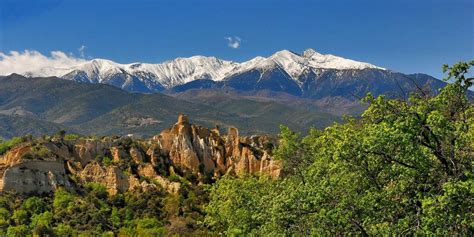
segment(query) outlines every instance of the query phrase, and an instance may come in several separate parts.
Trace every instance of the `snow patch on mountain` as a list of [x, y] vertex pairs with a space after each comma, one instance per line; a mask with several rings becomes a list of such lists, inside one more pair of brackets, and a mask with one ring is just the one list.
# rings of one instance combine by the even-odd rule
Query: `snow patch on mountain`
[[306, 70], [317, 69], [353, 70], [374, 69], [386, 70], [385, 68], [379, 67], [368, 63], [360, 62], [328, 54], [321, 54], [311, 49], [307, 49], [301, 55], [288, 50], [279, 51], [267, 58], [258, 57], [248, 62], [242, 64], [246, 66], [241, 68], [243, 71], [255, 68], [265, 69], [277, 65], [283, 69], [296, 81]]
[[[66, 79], [94, 83], [107, 83], [113, 80], [119, 81], [124, 80], [128, 83], [138, 80], [149, 87], [160, 85], [164, 88], [170, 88], [200, 79], [208, 79], [216, 81], [223, 80], [233, 75], [253, 70], [267, 71], [276, 68], [284, 70], [293, 79], [298, 82], [298, 78], [304, 73], [312, 70], [323, 69], [350, 70], [375, 69], [386, 70], [368, 63], [360, 62], [328, 54], [321, 54], [311, 49], [307, 49], [301, 54], [286, 50], [279, 51], [268, 57], [256, 57], [248, 61], [240, 63], [219, 59], [215, 57], [197, 56], [186, 58], [178, 58], [158, 64], [140, 63], [121, 64], [105, 59], [95, 59], [87, 61], [82, 59], [75, 59], [67, 55], [56, 52], [49, 58], [37, 52], [24, 52], [29, 54], [24, 56], [17, 52], [10, 55], [0, 53], [0, 73], [4, 75], [14, 72], [28, 76], [56, 76]], [[36, 63], [29, 71], [27, 63]], [[35, 61], [41, 61], [40, 65]]]

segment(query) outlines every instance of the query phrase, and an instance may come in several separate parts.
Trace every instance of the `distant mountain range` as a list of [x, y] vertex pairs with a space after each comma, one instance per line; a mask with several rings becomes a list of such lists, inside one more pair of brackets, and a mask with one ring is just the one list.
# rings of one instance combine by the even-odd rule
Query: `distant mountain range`
[[42, 68], [38, 70], [24, 73], [27, 77], [37, 77], [54, 76], [65, 79], [80, 82], [109, 84], [128, 91], [145, 93], [162, 92], [170, 93], [181, 92], [191, 89], [216, 89], [229, 88], [244, 92], [254, 92], [265, 90], [285, 93], [304, 98], [316, 99], [339, 96], [350, 99], [356, 99], [371, 91], [374, 95], [383, 94], [406, 97], [408, 93], [412, 91], [418, 87], [434, 91], [445, 84], [429, 75], [421, 74], [408, 75], [391, 71], [368, 63], [360, 62], [328, 54], [321, 54], [309, 48], [300, 54], [287, 50], [282, 50], [268, 57], [256, 57], [248, 61], [240, 63], [222, 60], [215, 57], [195, 56], [188, 58], [179, 58], [159, 64], [136, 63], [126, 64], [120, 64], [106, 59], [95, 59], [79, 63], [68, 68]]
[[326, 107], [327, 103], [323, 101], [305, 101], [289, 97], [280, 99], [255, 96], [245, 96], [232, 91], [208, 90], [188, 91], [170, 96], [159, 93], [148, 94], [132, 93], [107, 85], [100, 84], [82, 83], [60, 79], [56, 77], [42, 78], [28, 78], [15, 74], [7, 76], [0, 76], [0, 138], [9, 138], [23, 135], [32, 134], [36, 136], [54, 133], [61, 129], [85, 135], [122, 135], [133, 134], [139, 137], [150, 137], [173, 124], [178, 114], [182, 113], [190, 116], [195, 123], [211, 127], [218, 125], [225, 131], [230, 126], [238, 127], [242, 134], [278, 134], [280, 124], [284, 124], [297, 131], [305, 131], [310, 127], [317, 127], [322, 128], [340, 119]]
[[0, 138], [29, 134], [39, 135], [63, 129], [87, 135], [92, 134], [98, 135], [129, 134], [148, 137], [171, 125], [179, 113], [187, 114], [197, 123], [210, 127], [217, 125], [224, 127], [237, 126], [243, 134], [277, 134], [281, 123], [297, 131], [306, 132], [310, 126], [322, 128], [340, 119], [345, 114], [358, 116], [365, 107], [359, 100], [368, 92], [377, 95], [383, 94], [392, 97], [405, 98], [412, 92], [419, 90], [435, 93], [446, 83], [424, 74], [403, 74], [370, 64], [330, 55], [324, 55], [309, 49], [300, 54], [286, 50], [280, 51], [268, 57], [258, 57], [242, 63], [221, 60], [214, 57], [195, 56], [188, 58], [179, 58], [159, 64], [147, 64], [143, 63], [121, 64], [102, 59], [83, 61], [67, 68], [44, 67], [38, 70], [0, 77]]

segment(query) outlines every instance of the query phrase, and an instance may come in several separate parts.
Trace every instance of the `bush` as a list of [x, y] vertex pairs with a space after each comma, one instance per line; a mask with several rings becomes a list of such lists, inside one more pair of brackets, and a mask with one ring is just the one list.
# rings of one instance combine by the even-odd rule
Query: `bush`
[[66, 140], [75, 140], [79, 138], [80, 136], [77, 134], [66, 134], [64, 138]]
[[103, 166], [109, 167], [107, 166], [109, 166], [113, 163], [112, 159], [107, 156], [97, 156], [95, 159], [97, 162]]
[[29, 220], [29, 216], [27, 211], [26, 210], [18, 209], [20, 210], [15, 210], [13, 213], [12, 219], [15, 223], [16, 225], [20, 225], [27, 224]]
[[104, 157], [103, 157], [102, 161], [102, 165], [107, 167], [111, 165], [112, 163], [112, 159], [106, 156]]
[[2, 229], [8, 227], [10, 223], [9, 224], [9, 219], [11, 214], [10, 211], [4, 208], [0, 208], [0, 228]]
[[0, 155], [3, 154], [11, 148], [17, 144], [23, 142], [23, 139], [19, 137], [15, 137], [8, 141], [3, 141], [5, 142], [0, 143]]
[[55, 234], [58, 236], [74, 236], [74, 229], [70, 226], [66, 224], [60, 223], [54, 229]]
[[48, 210], [48, 207], [46, 202], [41, 198], [34, 196], [25, 200], [22, 205], [22, 209], [28, 211], [31, 215], [38, 214], [42, 213]]
[[33, 215], [31, 218], [31, 223], [30, 225], [34, 233], [41, 236], [44, 236], [52, 234], [52, 230], [51, 226], [53, 221], [53, 215], [51, 212], [47, 211], [46, 212], [39, 214]]
[[9, 226], [7, 230], [7, 236], [28, 236], [30, 233], [28, 226], [24, 225], [21, 225], [17, 226]]
[[64, 189], [63, 188], [59, 188], [59, 189], [55, 191], [54, 196], [53, 205], [54, 209], [61, 209], [63, 210], [68, 208], [68, 206], [72, 204], [75, 198], [74, 197], [74, 196]]
[[108, 196], [108, 194], [106, 186], [100, 183], [90, 182], [91, 183], [86, 183], [85, 187], [89, 194], [96, 197], [100, 199], [106, 199]]

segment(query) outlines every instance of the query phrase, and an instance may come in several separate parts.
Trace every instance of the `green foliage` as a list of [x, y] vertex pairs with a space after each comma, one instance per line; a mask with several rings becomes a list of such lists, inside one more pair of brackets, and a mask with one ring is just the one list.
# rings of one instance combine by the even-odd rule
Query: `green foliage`
[[122, 225], [121, 216], [117, 208], [115, 207], [113, 207], [110, 217], [110, 220], [112, 224], [115, 228], [119, 228]]
[[427, 196], [422, 201], [422, 206], [424, 213], [422, 216], [422, 222], [425, 223], [423, 231], [432, 235], [450, 235], [469, 228], [471, 232], [474, 228], [474, 180], [472, 177], [465, 181], [454, 181], [443, 184], [443, 190], [442, 195], [436, 196]]
[[11, 148], [17, 144], [23, 142], [24, 140], [24, 139], [19, 137], [15, 137], [10, 140], [6, 141], [1, 141], [0, 139], [0, 155], [3, 154]]
[[98, 183], [86, 183], [83, 188], [75, 190], [57, 189], [53, 195], [37, 196], [31, 195], [27, 197], [10, 193], [3, 193], [0, 197], [0, 237], [5, 235], [18, 236], [115, 236], [121, 234], [127, 236], [141, 236], [188, 235], [198, 230], [201, 236], [207, 234], [198, 223], [203, 219], [202, 207], [207, 200], [207, 195], [202, 186], [195, 186], [183, 184], [183, 191], [176, 194], [170, 194], [162, 190], [153, 188], [145, 190], [137, 189], [120, 194], [109, 195], [105, 186]]
[[102, 161], [102, 165], [106, 166], [110, 166], [112, 163], [112, 159], [108, 157], [103, 157]]
[[75, 134], [66, 134], [64, 137], [65, 140], [75, 140], [81, 137], [79, 136], [81, 135]]
[[68, 192], [68, 191], [62, 188], [59, 188], [54, 194], [53, 205], [54, 209], [62, 210], [66, 209], [71, 208], [71, 205], [74, 205], [74, 201], [75, 199], [73, 195]]
[[38, 146], [34, 146], [31, 152], [33, 157], [40, 158], [46, 158], [52, 156], [52, 152], [49, 149], [42, 145], [36, 145]]
[[27, 211], [22, 209], [18, 209], [13, 212], [12, 219], [15, 223], [16, 225], [20, 225], [27, 224], [29, 221], [29, 215]]
[[1, 207], [0, 210], [0, 228], [2, 228], [3, 229], [8, 227], [10, 223], [9, 220], [11, 214], [10, 211], [5, 208]]
[[49, 235], [54, 232], [52, 230], [53, 215], [51, 212], [47, 211], [46, 212], [38, 214], [33, 215], [31, 218], [31, 225], [30, 223], [31, 228], [35, 234], [42, 236], [47, 235]]
[[106, 186], [100, 183], [90, 182], [88, 183], [86, 183], [85, 187], [88, 192], [93, 196], [100, 199], [106, 199], [108, 196], [108, 194]]
[[[323, 130], [311, 129], [305, 138], [282, 125], [279, 146], [274, 152], [274, 156], [284, 164], [284, 176], [277, 180], [254, 176], [239, 178], [226, 175], [212, 185], [194, 185], [201, 179], [187, 173], [183, 177], [173, 174], [168, 179], [182, 183], [179, 192], [171, 194], [157, 189], [138, 189], [121, 194], [109, 195], [107, 187], [98, 183], [88, 183], [72, 192], [62, 188], [56, 190], [53, 196], [35, 196], [25, 197], [5, 192], [0, 198], [0, 235], [15, 236], [39, 235], [44, 236], [140, 236], [189, 235], [208, 236], [219, 235], [242, 236], [310, 236], [373, 235], [472, 236], [474, 232], [474, 108], [468, 97], [468, 88], [473, 85], [474, 79], [466, 76], [473, 62], [443, 67], [449, 73], [446, 79], [453, 82], [440, 91], [439, 95], [414, 94], [407, 100], [389, 100], [382, 96], [376, 98], [368, 94], [364, 100], [371, 104], [359, 119], [349, 118], [344, 124], [335, 124]], [[0, 144], [0, 154], [4, 152], [25, 139], [15, 139]], [[99, 156], [96, 161], [106, 166], [112, 163], [111, 158]], [[136, 146], [131, 139], [124, 139], [121, 146]], [[35, 146], [35, 153], [49, 154], [39, 146]], [[136, 173], [136, 167], [129, 169], [129, 176]]]
[[42, 198], [35, 196], [33, 196], [28, 198], [23, 202], [22, 207], [22, 209], [28, 211], [29, 214], [32, 215], [40, 214], [47, 211], [48, 209], [48, 205]]
[[364, 100], [370, 104], [360, 119], [348, 119], [346, 123], [333, 125], [322, 131], [314, 129], [304, 138], [281, 126], [280, 146], [273, 154], [285, 164], [285, 177], [276, 181], [266, 181], [253, 177], [238, 179], [227, 177], [220, 180], [211, 188], [210, 201], [205, 210], [207, 214], [205, 224], [215, 232], [230, 235], [260, 235], [264, 236], [321, 235], [446, 235], [474, 235], [474, 173], [474, 105], [467, 99], [468, 90], [474, 79], [465, 77], [472, 62], [444, 68], [449, 71], [447, 80], [455, 81], [443, 89], [434, 97], [422, 93], [412, 95], [408, 101], [387, 99], [382, 96], [375, 98], [369, 94]]
[[239, 235], [252, 233], [264, 224], [265, 216], [269, 204], [265, 197], [267, 197], [272, 186], [272, 182], [263, 177], [250, 177], [242, 179], [229, 176], [225, 176], [218, 181], [211, 189], [210, 201], [205, 210], [207, 214], [205, 223], [215, 231], [229, 235]]
[[101, 164], [102, 165], [107, 167], [111, 165], [112, 165], [113, 162], [111, 158], [107, 156], [97, 156], [95, 160]]
[[54, 227], [54, 232], [59, 236], [72, 236], [76, 233], [75, 232], [72, 227], [66, 224], [61, 223]]
[[30, 231], [28, 227], [29, 226], [23, 225], [20, 225], [16, 226], [9, 226], [7, 230], [7, 236], [13, 236], [15, 237], [26, 236], [30, 235]]
[[162, 223], [155, 218], [144, 218], [142, 219], [138, 219], [133, 221], [132, 226], [136, 235], [141, 236], [157, 236], [164, 235], [165, 231], [166, 230], [162, 227]]

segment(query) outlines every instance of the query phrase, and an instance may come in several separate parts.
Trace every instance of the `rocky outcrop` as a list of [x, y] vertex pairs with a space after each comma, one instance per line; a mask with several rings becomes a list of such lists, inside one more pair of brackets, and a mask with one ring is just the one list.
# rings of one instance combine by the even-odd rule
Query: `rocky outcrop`
[[166, 155], [168, 155], [172, 163], [186, 172], [199, 172], [205, 174], [211, 172], [215, 176], [220, 176], [229, 172], [242, 176], [252, 174], [263, 174], [276, 178], [280, 175], [281, 167], [280, 162], [271, 159], [271, 149], [276, 142], [266, 136], [239, 137], [237, 128], [230, 128], [227, 136], [221, 137], [218, 129], [209, 129], [198, 125], [190, 124], [188, 119], [185, 115], [180, 115], [176, 124], [171, 128], [152, 138], [159, 143], [162, 151]]
[[109, 193], [113, 195], [119, 192], [123, 192], [127, 191], [130, 187], [129, 179], [118, 167], [114, 166], [104, 167], [100, 165], [95, 161], [90, 163], [86, 166], [84, 168], [79, 175], [79, 176], [83, 182], [92, 182], [101, 183], [105, 185]]
[[138, 169], [138, 174], [143, 177], [146, 177], [157, 183], [167, 191], [171, 193], [175, 193], [179, 191], [181, 184], [177, 182], [173, 182], [157, 174], [154, 167], [150, 164], [145, 164], [147, 165], [140, 166]]
[[147, 189], [160, 187], [169, 192], [178, 192], [181, 186], [180, 182], [172, 182], [167, 177], [176, 175], [196, 177], [192, 179], [200, 183], [211, 182], [212, 178], [217, 178], [225, 174], [242, 176], [249, 175], [267, 175], [273, 178], [280, 177], [281, 163], [272, 159], [272, 150], [276, 144], [275, 140], [267, 136], [239, 136], [237, 128], [230, 128], [227, 135], [222, 136], [218, 127], [211, 129], [190, 123], [189, 119], [184, 115], [180, 115], [177, 122], [171, 128], [148, 140], [133, 140], [127, 137], [108, 137], [100, 139], [80, 138], [72, 140], [56, 139], [27, 142], [14, 147], [0, 157], [0, 191], [15, 191], [21, 193], [28, 193], [32, 192], [43, 193], [51, 192], [59, 187], [73, 189], [87, 182], [94, 182], [103, 184], [111, 195], [138, 188]]
[[71, 186], [69, 179], [65, 171], [63, 162], [58, 161], [26, 161], [11, 166], [4, 170], [0, 183], [0, 191], [12, 191], [20, 193], [47, 193], [53, 191], [59, 187], [63, 187], [70, 188]]

